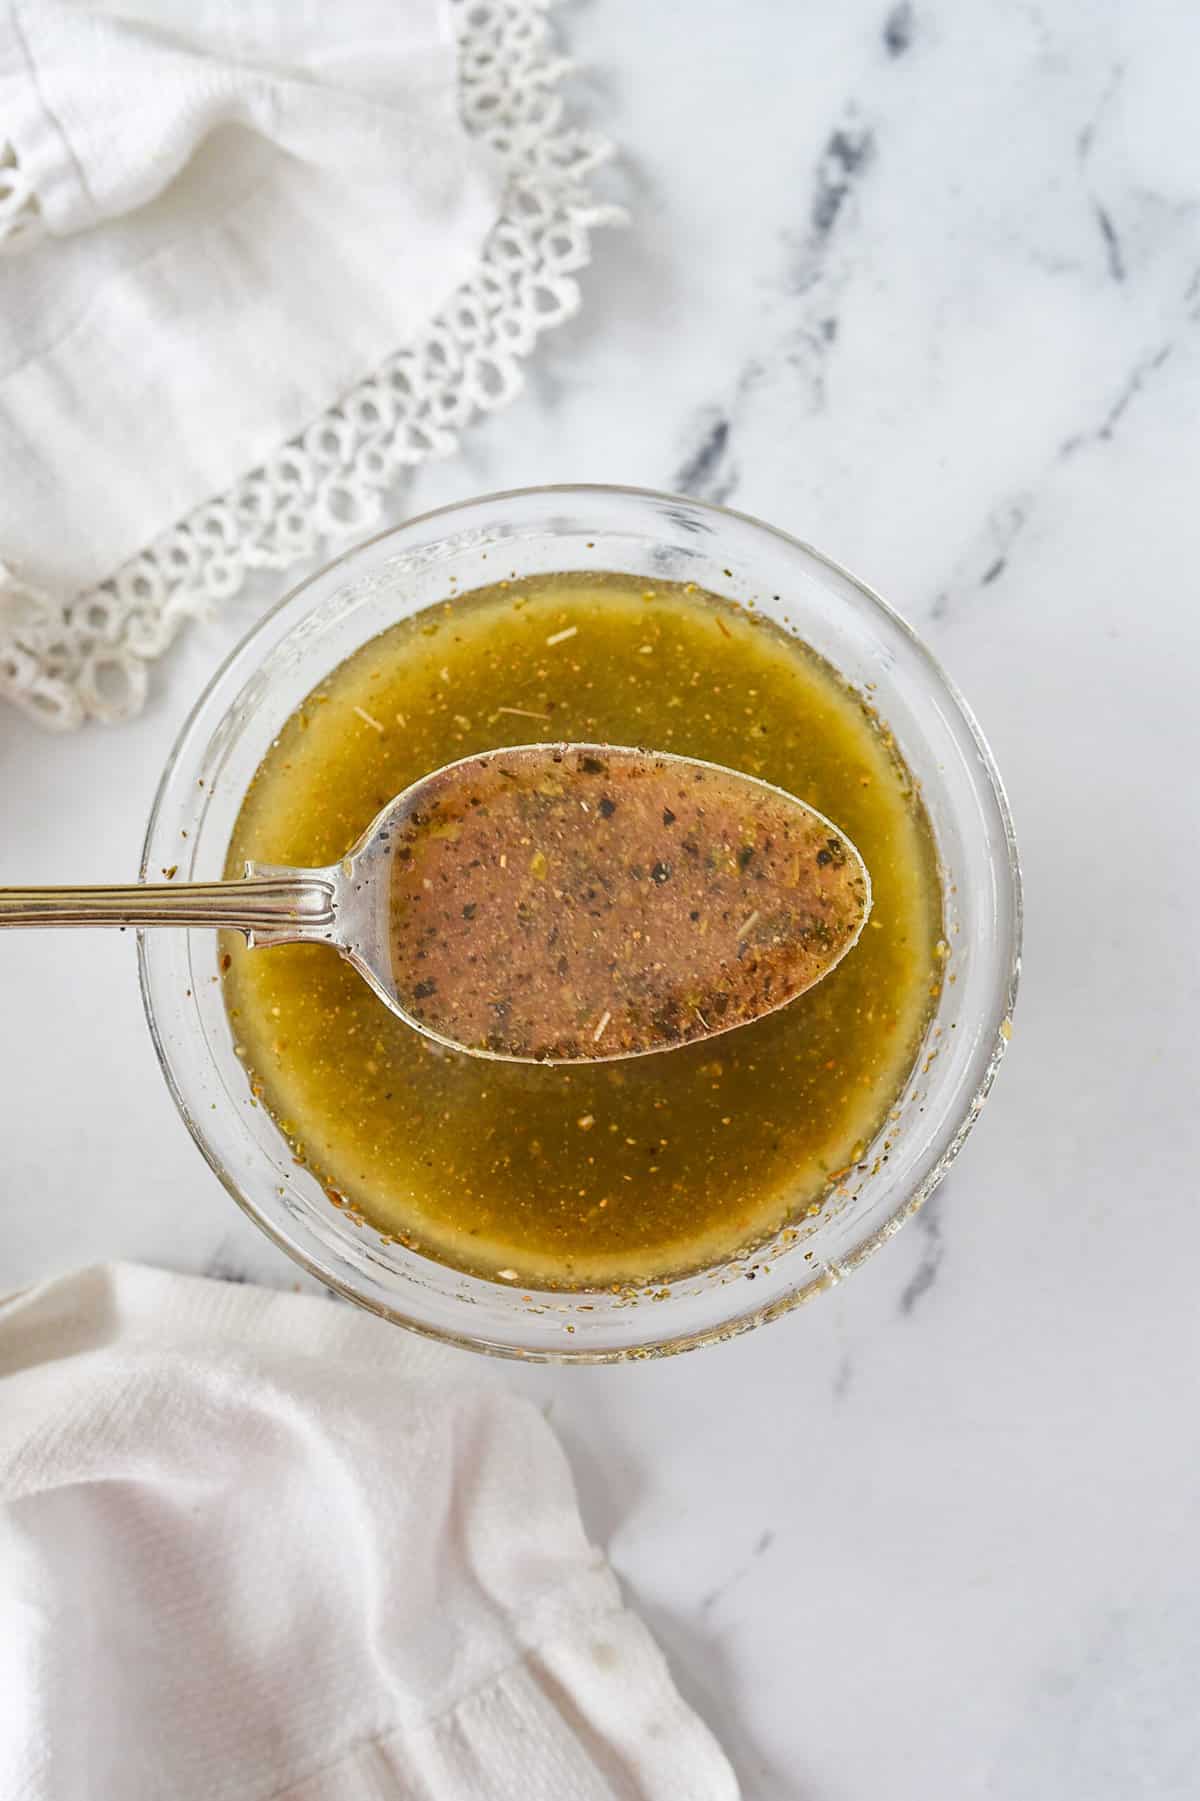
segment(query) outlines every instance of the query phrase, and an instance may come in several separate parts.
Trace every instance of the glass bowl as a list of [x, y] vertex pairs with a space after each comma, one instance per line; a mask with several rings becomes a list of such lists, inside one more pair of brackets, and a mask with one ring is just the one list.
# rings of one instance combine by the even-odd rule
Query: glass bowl
[[1017, 855], [1008, 808], [991, 755], [966, 705], [910, 628], [866, 587], [811, 548], [750, 517], [679, 497], [612, 486], [560, 486], [492, 495], [428, 514], [354, 549], [297, 589], [261, 621], [215, 675], [182, 730], [158, 789], [145, 841], [142, 878], [176, 863], [181, 880], [219, 879], [243, 795], [268, 746], [301, 700], [332, 668], [397, 619], [446, 597], [506, 576], [591, 568], [689, 582], [762, 610], [808, 642], [875, 703], [919, 783], [939, 848], [951, 981], [945, 982], [921, 1052], [881, 1143], [873, 1144], [816, 1217], [797, 1222], [753, 1252], [646, 1293], [524, 1291], [457, 1272], [391, 1242], [335, 1209], [250, 1094], [223, 1005], [215, 932], [149, 932], [139, 940], [140, 978], [147, 1016], [164, 1074], [190, 1132], [233, 1198], [268, 1236], [322, 1282], [383, 1317], [438, 1338], [512, 1357], [596, 1362], [654, 1355], [715, 1341], [776, 1318], [854, 1270], [928, 1198], [961, 1147], [983, 1104], [1006, 1044], [1019, 969], [1021, 898]]

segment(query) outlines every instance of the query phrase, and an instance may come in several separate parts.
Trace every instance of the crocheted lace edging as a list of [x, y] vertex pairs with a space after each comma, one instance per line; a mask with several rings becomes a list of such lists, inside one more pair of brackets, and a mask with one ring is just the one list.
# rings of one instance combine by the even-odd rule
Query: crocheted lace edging
[[[0, 694], [50, 729], [69, 730], [89, 719], [118, 722], [142, 710], [151, 663], [164, 653], [186, 621], [235, 596], [252, 570], [283, 570], [329, 546], [365, 533], [382, 512], [384, 497], [408, 469], [454, 451], [463, 428], [475, 417], [508, 404], [523, 388], [521, 364], [542, 333], [574, 315], [581, 301], [574, 275], [590, 261], [590, 233], [596, 226], [623, 221], [622, 209], [596, 200], [590, 180], [613, 146], [567, 122], [557, 85], [571, 65], [554, 54], [548, 14], [556, 0], [452, 0], [459, 50], [459, 101], [467, 131], [490, 147], [507, 173], [502, 211], [486, 242], [479, 267], [426, 330], [269, 461], [226, 494], [202, 506], [104, 582], [64, 603], [38, 590], [0, 563]], [[13, 156], [0, 145], [0, 250], [14, 250], [39, 228], [37, 207]]]

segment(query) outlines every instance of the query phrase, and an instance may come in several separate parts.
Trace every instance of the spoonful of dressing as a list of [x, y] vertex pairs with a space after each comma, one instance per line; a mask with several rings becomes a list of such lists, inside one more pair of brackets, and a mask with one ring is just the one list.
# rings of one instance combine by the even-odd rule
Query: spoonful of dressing
[[252, 947], [294, 942], [326, 942], [351, 962], [382, 1000], [413, 1028], [442, 1045], [479, 1056], [519, 1062], [580, 1063], [632, 1057], [706, 1039], [782, 1008], [827, 975], [855, 944], [870, 914], [870, 879], [858, 851], [832, 823], [789, 793], [732, 770], [676, 755], [609, 745], [540, 744], [475, 754], [424, 777], [387, 805], [340, 863], [317, 870], [247, 865], [244, 878], [234, 882], [99, 889], [0, 889], [0, 925], [206, 926], [241, 929]]

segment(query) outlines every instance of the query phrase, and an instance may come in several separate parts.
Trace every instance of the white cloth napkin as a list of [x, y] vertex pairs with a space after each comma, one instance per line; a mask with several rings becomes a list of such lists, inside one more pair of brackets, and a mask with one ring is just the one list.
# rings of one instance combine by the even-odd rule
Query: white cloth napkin
[[[498, 179], [482, 149], [467, 138], [457, 117], [454, 49], [444, 0], [289, 0], [279, 4], [204, 0], [0, 0], [0, 278], [0, 557], [24, 584], [66, 598], [107, 577], [188, 513], [264, 462], [416, 331], [472, 269], [498, 205]], [[23, 204], [4, 212], [5, 185]]]
[[0, 1795], [38, 1801], [574, 1801], [736, 1801], [736, 1782], [714, 1740], [676, 1694], [661, 1655], [582, 1532], [567, 1466], [538, 1410], [508, 1393], [484, 1365], [333, 1303], [118, 1265], [87, 1270], [9, 1300], [0, 1317]]

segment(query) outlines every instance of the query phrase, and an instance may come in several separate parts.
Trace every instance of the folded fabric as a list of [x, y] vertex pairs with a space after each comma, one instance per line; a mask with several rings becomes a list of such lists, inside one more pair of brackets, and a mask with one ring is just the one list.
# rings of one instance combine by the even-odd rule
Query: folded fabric
[[0, 216], [0, 486], [0, 556], [29, 587], [68, 596], [109, 575], [193, 509], [262, 463], [409, 338], [473, 267], [499, 204], [499, 173], [458, 120], [455, 54], [447, 7], [438, 0], [344, 0], [340, 6], [230, 4], [216, 0], [0, 0], [0, 158], [17, 172], [21, 202]]
[[0, 1309], [0, 1794], [30, 1801], [269, 1801], [440, 1801], [734, 1801], [737, 1784], [715, 1741], [676, 1694], [661, 1656], [580, 1527], [568, 1469], [544, 1419], [470, 1355], [437, 1347], [338, 1304], [118, 1265], [86, 1271], [14, 1298]]
[[413, 468], [453, 452], [463, 428], [521, 393], [523, 363], [542, 335], [575, 314], [594, 227], [623, 219], [592, 187], [613, 146], [572, 123], [557, 88], [571, 66], [556, 50], [551, 0], [346, 0], [337, 8], [283, 0], [240, 6], [197, 0], [0, 0], [0, 696], [49, 729], [130, 718], [145, 704], [151, 669], [189, 621], [229, 604], [256, 575], [263, 599], [289, 573], [379, 525]]

